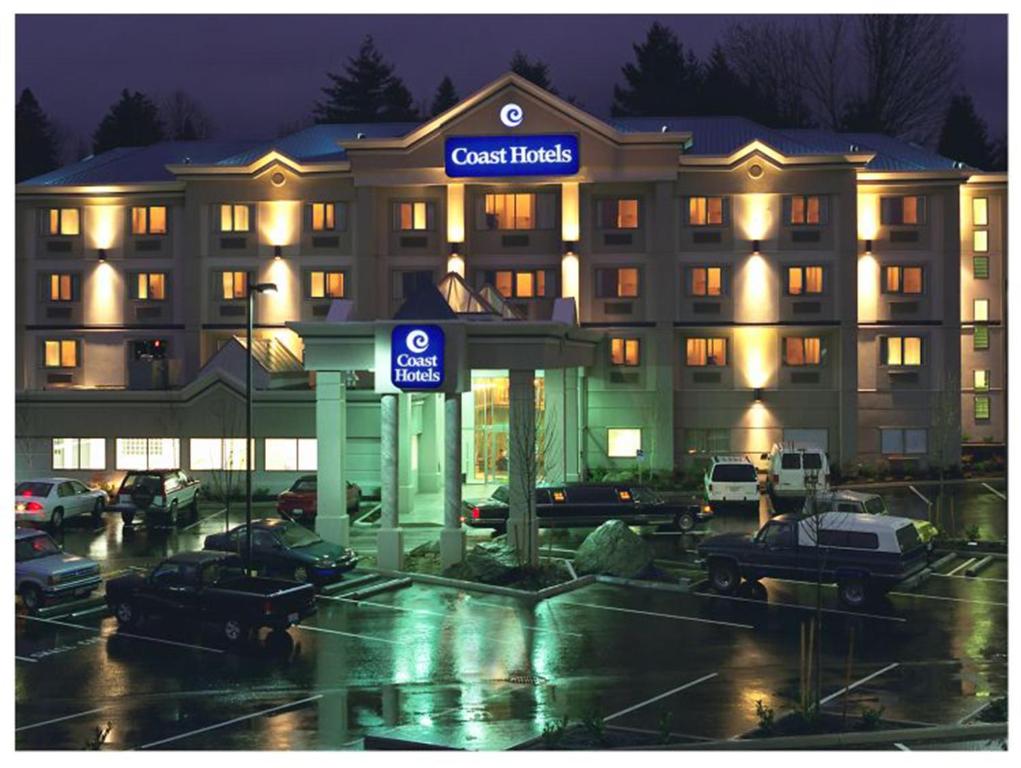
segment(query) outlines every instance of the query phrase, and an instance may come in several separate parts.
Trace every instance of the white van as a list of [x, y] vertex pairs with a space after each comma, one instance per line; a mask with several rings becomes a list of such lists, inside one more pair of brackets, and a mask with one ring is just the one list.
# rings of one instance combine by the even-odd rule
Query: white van
[[741, 455], [725, 456], [712, 456], [704, 477], [705, 495], [707, 502], [713, 511], [726, 507], [753, 507], [758, 510], [759, 494], [758, 472], [749, 457]]
[[817, 492], [828, 492], [830, 485], [830, 470], [827, 457], [824, 450], [815, 445], [799, 442], [782, 442], [774, 444], [770, 452], [762, 457], [768, 461], [766, 487], [775, 508], [784, 502], [797, 502], [798, 508], [806, 493], [805, 475], [807, 470], [817, 476]]

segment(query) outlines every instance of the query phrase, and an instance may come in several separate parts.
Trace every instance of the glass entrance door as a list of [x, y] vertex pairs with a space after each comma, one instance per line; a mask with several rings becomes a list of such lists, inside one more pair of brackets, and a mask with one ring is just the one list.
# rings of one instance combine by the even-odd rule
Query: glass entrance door
[[[473, 420], [471, 429], [473, 438], [472, 463], [470, 477], [471, 482], [490, 484], [507, 482], [508, 476], [510, 447], [509, 440], [509, 377], [505, 371], [472, 371], [472, 394]], [[544, 379], [540, 371], [536, 378], [536, 411], [541, 414], [544, 409]]]

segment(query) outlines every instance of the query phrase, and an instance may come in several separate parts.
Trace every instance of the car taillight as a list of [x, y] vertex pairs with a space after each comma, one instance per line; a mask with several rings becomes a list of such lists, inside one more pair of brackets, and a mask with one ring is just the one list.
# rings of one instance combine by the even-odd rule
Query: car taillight
[[43, 511], [43, 505], [38, 502], [34, 501], [30, 501], [26, 503], [25, 508], [28, 511]]
[[472, 510], [471, 514], [473, 519], [479, 519], [480, 517], [480, 511], [479, 509], [476, 505]]
[[702, 514], [705, 515], [711, 515], [713, 514], [712, 509], [710, 505], [707, 504], [702, 506]]

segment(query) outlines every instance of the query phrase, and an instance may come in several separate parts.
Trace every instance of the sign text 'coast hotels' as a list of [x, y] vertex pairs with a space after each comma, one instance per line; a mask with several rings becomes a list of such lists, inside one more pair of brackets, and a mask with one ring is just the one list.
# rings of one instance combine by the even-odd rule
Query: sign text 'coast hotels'
[[445, 339], [443, 329], [435, 325], [399, 325], [393, 328], [391, 338], [391, 381], [394, 386], [403, 390], [426, 390], [439, 389], [444, 383], [444, 353]]
[[523, 136], [453, 136], [445, 139], [445, 170], [448, 177], [564, 176], [577, 174], [579, 169], [579, 149], [577, 136], [569, 134], [542, 134]]

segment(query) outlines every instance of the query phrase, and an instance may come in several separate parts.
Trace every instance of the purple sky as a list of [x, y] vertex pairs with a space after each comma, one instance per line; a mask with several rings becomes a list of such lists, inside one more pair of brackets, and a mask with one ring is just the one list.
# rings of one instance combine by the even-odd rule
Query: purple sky
[[[154, 96], [181, 88], [198, 98], [212, 115], [220, 138], [264, 138], [307, 113], [326, 82], [325, 71], [339, 71], [365, 34], [370, 33], [419, 101], [430, 99], [441, 77], [449, 73], [462, 97], [504, 72], [516, 47], [549, 63], [554, 84], [561, 93], [576, 96], [584, 107], [596, 114], [608, 114], [613, 84], [621, 81], [620, 67], [632, 58], [632, 42], [641, 39], [654, 18], [674, 29], [684, 44], [703, 57], [717, 38], [738, 16], [311, 16], [18, 16], [16, 24], [16, 88], [31, 87], [50, 116], [76, 135], [88, 138], [124, 86]], [[960, 81], [971, 94], [993, 137], [1005, 133], [1007, 116], [1007, 16], [958, 16], [962, 42]]]

